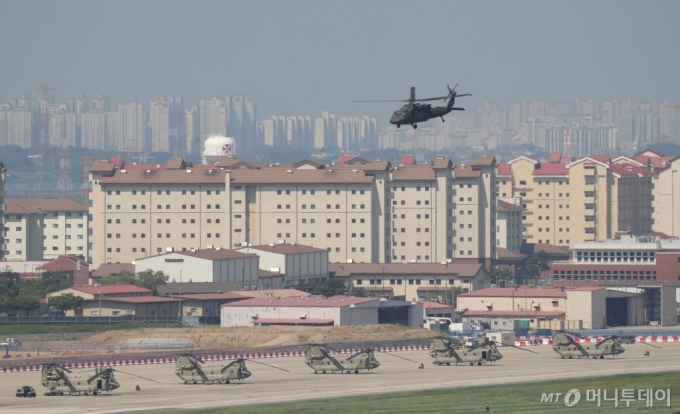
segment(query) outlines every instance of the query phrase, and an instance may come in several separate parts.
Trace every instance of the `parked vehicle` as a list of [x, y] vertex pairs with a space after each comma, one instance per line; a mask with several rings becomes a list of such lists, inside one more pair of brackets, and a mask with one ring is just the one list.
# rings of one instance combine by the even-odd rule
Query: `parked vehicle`
[[34, 389], [32, 387], [28, 386], [22, 386], [21, 388], [17, 389], [16, 396], [17, 397], [21, 397], [32, 398], [36, 397], [36, 393]]

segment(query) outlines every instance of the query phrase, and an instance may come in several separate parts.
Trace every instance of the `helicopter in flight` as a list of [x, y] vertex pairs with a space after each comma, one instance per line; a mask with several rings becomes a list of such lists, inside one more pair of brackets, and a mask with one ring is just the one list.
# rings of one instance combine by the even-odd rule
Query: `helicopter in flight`
[[458, 365], [458, 363], [468, 363], [471, 365], [482, 365], [483, 362], [496, 362], [504, 357], [498, 350], [498, 345], [513, 347], [529, 352], [536, 353], [536, 352], [520, 348], [513, 345], [504, 345], [493, 341], [489, 341], [477, 347], [460, 347], [460, 343], [454, 340], [450, 340], [442, 338], [434, 338], [430, 343], [430, 356], [434, 359], [433, 364], [438, 365]]
[[70, 394], [75, 393], [79, 393], [97, 395], [104, 391], [108, 392], [119, 388], [120, 384], [116, 380], [114, 376], [114, 371], [141, 378], [149, 381], [158, 382], [153, 380], [111, 368], [111, 367], [95, 369], [95, 375], [89, 376], [73, 376], [69, 377], [66, 373], [71, 373], [73, 372], [57, 364], [47, 364], [43, 366], [41, 377], [41, 384], [50, 391], [44, 394], [48, 396], [63, 395], [65, 392]]
[[[245, 363], [246, 359], [240, 358], [235, 360], [224, 366], [214, 365], [200, 366], [206, 362], [198, 357], [191, 355], [184, 354], [179, 356], [176, 361], [175, 368], [175, 374], [187, 384], [191, 383], [195, 384], [199, 383], [220, 383], [229, 384], [231, 380], [241, 380], [250, 377], [252, 374], [247, 368]], [[287, 372], [290, 371], [260, 362], [249, 360], [252, 362], [264, 365]]]
[[[574, 337], [585, 339], [577, 333], [561, 330], [554, 333], [552, 338], [553, 346], [553, 350], [560, 355], [563, 360], [567, 356], [570, 360], [574, 357], [580, 358], [583, 357], [597, 359], [597, 358], [604, 359], [605, 356], [616, 356], [626, 351], [622, 345], [622, 338], [616, 335], [609, 336], [596, 343], [579, 343], [574, 340]], [[632, 343], [629, 338], [624, 338], [628, 343]], [[641, 342], [646, 345], [656, 347], [653, 345]]]
[[[421, 99], [416, 99], [415, 87], [411, 87], [410, 92], [410, 98], [407, 100], [388, 100], [352, 101], [355, 102], [408, 102], [403, 107], [393, 113], [390, 119], [390, 123], [395, 125], [399, 128], [402, 124], [410, 124], [415, 130], [417, 127], [417, 123], [424, 122], [434, 118], [440, 118], [444, 122], [443, 116], [453, 111], [463, 111], [466, 109], [453, 106], [457, 97], [473, 96], [470, 94], [458, 94], [455, 89], [458, 85], [457, 83], [452, 90], [447, 84], [447, 87], [449, 92], [446, 96]], [[445, 101], [449, 99], [445, 107], [433, 107], [429, 104], [422, 104], [418, 102], [441, 100]]]

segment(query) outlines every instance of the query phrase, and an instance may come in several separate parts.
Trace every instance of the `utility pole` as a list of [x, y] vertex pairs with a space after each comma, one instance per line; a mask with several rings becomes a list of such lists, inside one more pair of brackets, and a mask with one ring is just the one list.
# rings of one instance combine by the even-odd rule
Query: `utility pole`
[[[182, 309], [181, 290], [182, 276], [182, 272], [180, 269], [180, 276], [179, 295], [179, 301], [178, 314], [178, 318], [181, 318], [182, 316]], [[181, 320], [177, 321], [181, 323]]]

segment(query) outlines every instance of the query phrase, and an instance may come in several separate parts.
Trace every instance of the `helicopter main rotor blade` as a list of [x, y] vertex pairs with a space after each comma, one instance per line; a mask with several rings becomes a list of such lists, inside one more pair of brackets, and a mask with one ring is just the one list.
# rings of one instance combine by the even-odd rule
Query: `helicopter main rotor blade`
[[418, 362], [401, 356], [387, 352], [383, 351], [376, 351], [382, 353], [396, 357], [418, 364]]
[[237, 363], [243, 360], [244, 359], [239, 358], [231, 362], [223, 367], [220, 372], [223, 373], [228, 369]]
[[109, 370], [110, 369], [104, 369], [87, 379], [88, 384], [89, 383], [103, 374]]
[[154, 382], [159, 383], [159, 382], [148, 378], [126, 372], [115, 369], [111, 369], [112, 371], [121, 372], [121, 373], [129, 375], [143, 379]]
[[653, 345], [649, 344], [649, 343], [637, 341], [640, 343], [648, 346], [654, 347], [658, 349], [662, 349], [660, 347]]
[[256, 363], [267, 366], [280, 370], [287, 372], [291, 372], [288, 370], [271, 365], [264, 363], [248, 359], [250, 360], [246, 360], [250, 362]]
[[364, 102], [362, 103], [371, 102], [411, 102], [411, 100], [355, 100], [351, 102]]
[[454, 96], [459, 97], [474, 96], [471, 94], [467, 93], [465, 94], [457, 94]]
[[509, 345], [500, 343], [502, 344], [499, 345], [503, 346], [508, 347], [518, 348], [517, 349], [525, 351], [530, 352], [537, 354], [541, 354], [540, 353], [527, 349], [522, 348], [514, 345]]

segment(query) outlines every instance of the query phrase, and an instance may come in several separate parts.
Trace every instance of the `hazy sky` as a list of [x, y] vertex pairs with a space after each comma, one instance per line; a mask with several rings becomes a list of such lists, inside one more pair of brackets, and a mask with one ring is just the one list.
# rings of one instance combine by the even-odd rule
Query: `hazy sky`
[[213, 96], [252, 94], [260, 119], [274, 115], [317, 115], [324, 109], [343, 115], [371, 114], [385, 124], [396, 104], [352, 104], [353, 99], [407, 99], [409, 86], [416, 86], [419, 97], [445, 95], [447, 83], [461, 82], [458, 90], [475, 94], [458, 102], [473, 110], [486, 101], [505, 103], [523, 100], [630, 99], [680, 102], [677, 77], [680, 72], [680, 1], [445, 1], [347, 0], [325, 1], [50, 1], [0, 0], [0, 100], [6, 100], [34, 90], [40, 82], [54, 84], [59, 102], [85, 92], [91, 98], [101, 93], [109, 94], [112, 104], [136, 100], [145, 103], [162, 95], [182, 95], [188, 105]]

